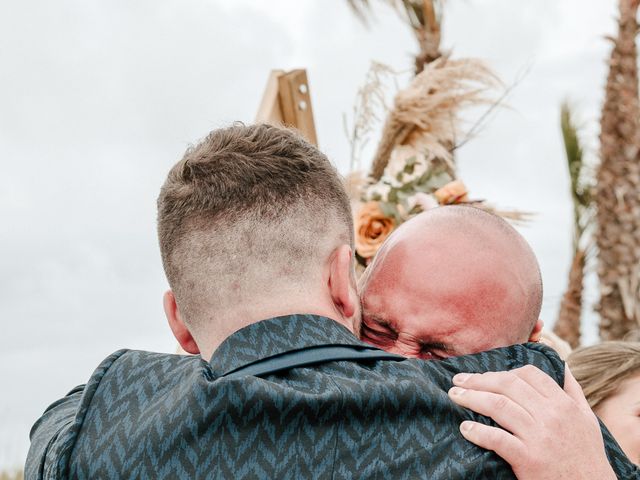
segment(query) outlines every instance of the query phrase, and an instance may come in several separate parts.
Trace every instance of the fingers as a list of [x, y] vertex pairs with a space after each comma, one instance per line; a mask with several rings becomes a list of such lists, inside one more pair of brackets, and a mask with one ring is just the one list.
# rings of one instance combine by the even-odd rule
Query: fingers
[[[567, 367], [565, 374], [564, 390], [551, 378], [535, 367], [528, 366], [506, 372], [489, 372], [482, 374], [458, 374], [453, 380], [455, 387], [448, 393], [455, 403], [492, 418], [508, 431], [474, 422], [465, 421], [461, 425], [460, 430], [465, 439], [483, 448], [495, 451], [511, 465], [517, 477], [522, 479], [565, 478], [570, 474], [572, 478], [612, 478], [613, 472], [607, 460], [597, 419], [590, 410], [579, 385]], [[555, 457], [558, 461], [549, 460], [550, 455]]]
[[533, 399], [541, 401], [564, 394], [561, 387], [548, 375], [532, 365], [522, 367], [508, 371], [494, 372], [488, 372], [481, 374], [459, 374], [453, 377], [453, 384], [468, 388], [479, 389], [508, 395], [519, 403], [529, 402]]
[[547, 399], [563, 395], [562, 389], [553, 378], [536, 367], [532, 365], [527, 365], [510, 371], [513, 373], [532, 387], [541, 395]]
[[[529, 365], [510, 371], [531, 386], [549, 402], [554, 402], [557, 408], [564, 404], [565, 406], [574, 408], [577, 407], [586, 412], [591, 413], [591, 409], [584, 395], [580, 386], [571, 373], [567, 365], [565, 363], [565, 370], [564, 389], [559, 385], [550, 376], [533, 366]], [[529, 408], [530, 413], [533, 413]]]
[[535, 427], [535, 422], [532, 416], [523, 408], [507, 396], [485, 391], [479, 391], [457, 387], [454, 387], [449, 390], [449, 395], [452, 400], [459, 405], [491, 418], [502, 427], [517, 435], [522, 432], [526, 432], [529, 429]]
[[[533, 408], [538, 408], [540, 404], [544, 403], [545, 399], [527, 380], [522, 378], [518, 375], [514, 374], [515, 370], [510, 372], [488, 372], [481, 374], [460, 374], [453, 377], [453, 381], [454, 385], [467, 389], [492, 393], [506, 396], [519, 405], [529, 405], [533, 404]], [[530, 409], [526, 409], [530, 414], [534, 414]]]
[[589, 404], [585, 397], [580, 385], [572, 374], [567, 364], [565, 364], [565, 371], [564, 390], [568, 396], [572, 398], [581, 408], [587, 411], [591, 411]]
[[510, 464], [513, 465], [526, 454], [526, 447], [520, 440], [509, 433], [499, 428], [488, 426], [477, 422], [465, 421], [460, 425], [460, 431], [464, 438], [478, 446], [493, 451]]

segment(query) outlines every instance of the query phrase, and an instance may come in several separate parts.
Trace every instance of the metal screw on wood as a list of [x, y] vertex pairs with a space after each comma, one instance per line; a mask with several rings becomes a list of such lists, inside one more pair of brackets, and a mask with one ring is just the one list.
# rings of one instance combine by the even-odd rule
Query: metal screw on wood
[[303, 100], [298, 102], [298, 106], [299, 110], [304, 111], [307, 109], [307, 103]]
[[298, 88], [299, 92], [302, 94], [306, 94], [308, 90], [306, 84], [300, 84]]

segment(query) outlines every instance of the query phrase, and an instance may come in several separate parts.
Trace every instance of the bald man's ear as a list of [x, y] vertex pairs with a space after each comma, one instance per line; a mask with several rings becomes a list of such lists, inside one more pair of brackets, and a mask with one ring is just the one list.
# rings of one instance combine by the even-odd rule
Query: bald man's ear
[[184, 351], [191, 354], [199, 354], [200, 351], [192, 335], [183, 321], [174, 295], [172, 291], [168, 290], [164, 295], [163, 300], [164, 311], [171, 329], [176, 339]]
[[331, 259], [329, 269], [328, 287], [334, 307], [347, 319], [352, 317], [356, 314], [359, 302], [357, 294], [353, 272], [352, 257], [353, 253], [351, 249], [348, 245], [344, 244], [334, 250]]
[[541, 338], [543, 326], [544, 324], [542, 320], [538, 319], [535, 324], [530, 334], [529, 338], [529, 342], [539, 342]]

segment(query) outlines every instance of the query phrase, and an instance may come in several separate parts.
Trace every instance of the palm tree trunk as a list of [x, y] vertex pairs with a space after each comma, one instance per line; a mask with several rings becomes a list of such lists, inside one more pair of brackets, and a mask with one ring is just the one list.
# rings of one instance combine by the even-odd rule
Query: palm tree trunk
[[637, 54], [635, 41], [638, 25], [636, 18], [639, 0], [620, 0], [619, 32], [610, 59], [605, 99], [601, 116], [600, 151], [601, 163], [597, 173], [596, 195], [597, 217], [596, 241], [598, 248], [598, 273], [600, 281], [601, 295], [598, 309], [601, 316], [600, 333], [603, 340], [622, 339], [627, 333], [640, 325], [640, 299], [638, 284], [640, 268], [640, 103], [638, 96]]
[[585, 253], [582, 249], [578, 249], [575, 253], [569, 274], [569, 279], [568, 286], [561, 303], [559, 315], [556, 323], [552, 331], [570, 344], [571, 348], [576, 349], [580, 344], [580, 333], [582, 302], [584, 270], [586, 257]]
[[423, 21], [420, 28], [415, 29], [415, 33], [419, 44], [420, 51], [415, 58], [415, 73], [416, 75], [422, 72], [426, 64], [430, 63], [437, 59], [442, 55], [440, 50], [441, 36], [441, 19], [438, 21], [435, 11], [434, 0], [423, 0]]

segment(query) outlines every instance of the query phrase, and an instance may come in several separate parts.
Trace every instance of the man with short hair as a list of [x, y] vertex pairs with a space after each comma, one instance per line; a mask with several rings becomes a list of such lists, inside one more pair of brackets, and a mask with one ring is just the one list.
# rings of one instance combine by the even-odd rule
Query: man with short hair
[[[546, 347], [519, 345], [438, 362], [405, 359], [368, 346], [352, 335], [360, 313], [353, 271], [351, 220], [348, 201], [337, 174], [325, 156], [294, 133], [272, 126], [236, 126], [212, 132], [172, 169], [158, 199], [158, 225], [162, 257], [172, 291], [165, 295], [164, 306], [171, 328], [184, 350], [201, 355], [189, 357], [123, 350], [112, 354], [99, 366], [88, 382], [51, 406], [33, 427], [25, 478], [319, 478], [512, 478], [514, 472], [494, 453], [466, 442], [457, 429], [463, 420], [489, 421], [450, 402], [448, 393], [453, 373], [507, 370], [532, 363], [549, 372], [554, 379], [545, 376], [562, 395], [563, 363]], [[564, 450], [569, 462], [547, 471], [595, 474], [595, 478], [615, 478], [606, 460], [597, 425], [568, 403], [558, 410], [598, 435], [593, 441], [578, 438], [578, 446]], [[530, 472], [513, 460], [524, 480]], [[548, 448], [550, 441], [537, 438], [535, 444]], [[631, 470], [621, 461], [622, 475]], [[608, 450], [617, 459], [618, 450]]]
[[195, 148], [189, 150], [170, 172], [158, 198], [158, 233], [163, 264], [171, 289], [164, 297], [165, 312], [175, 336], [187, 352], [198, 353], [208, 360], [222, 341], [237, 330], [261, 320], [291, 313], [305, 313], [332, 318], [348, 328], [360, 314], [351, 261], [350, 247], [353, 243], [353, 228], [349, 199], [335, 170], [326, 157], [303, 139], [285, 130], [264, 126], [252, 127], [236, 126], [228, 129], [215, 131]]
[[474, 207], [461, 205], [436, 208], [416, 216], [399, 227], [383, 245], [359, 282], [362, 308], [361, 339], [387, 351], [410, 357], [438, 359], [475, 353], [499, 347], [539, 340], [542, 328], [539, 318], [542, 301], [542, 284], [540, 271], [535, 255], [523, 237], [502, 218]]

